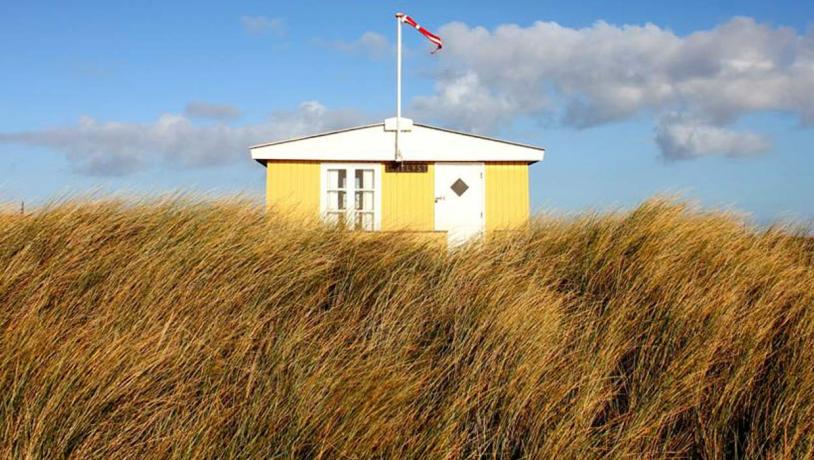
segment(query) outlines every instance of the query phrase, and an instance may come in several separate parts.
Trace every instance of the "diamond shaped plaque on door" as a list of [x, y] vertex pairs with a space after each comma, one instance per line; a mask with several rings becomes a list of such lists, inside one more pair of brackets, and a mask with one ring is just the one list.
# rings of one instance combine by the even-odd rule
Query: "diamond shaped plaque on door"
[[459, 197], [468, 190], [469, 186], [462, 180], [459, 178], [454, 182], [450, 188], [456, 193]]

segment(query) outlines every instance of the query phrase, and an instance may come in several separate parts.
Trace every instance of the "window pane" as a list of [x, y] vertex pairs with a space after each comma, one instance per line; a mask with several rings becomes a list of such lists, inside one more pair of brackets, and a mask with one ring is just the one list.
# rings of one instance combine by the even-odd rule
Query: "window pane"
[[342, 191], [328, 191], [328, 210], [342, 210], [346, 209], [346, 202], [345, 198], [346, 192]]
[[374, 192], [363, 192], [363, 210], [368, 211], [373, 211], [374, 209]]
[[356, 169], [355, 172], [355, 187], [358, 189], [373, 189], [374, 170], [370, 169]]
[[326, 213], [326, 221], [328, 224], [335, 225], [342, 227], [345, 227], [348, 223], [349, 219], [345, 211], [340, 211], [338, 212], [330, 212]]
[[373, 213], [367, 212], [357, 212], [355, 216], [355, 224], [354, 228], [360, 230], [373, 231]]
[[329, 175], [328, 180], [329, 188], [334, 189], [346, 189], [346, 177], [347, 171], [344, 169], [329, 169], [328, 172]]
[[343, 227], [348, 224], [349, 219], [347, 214], [343, 211], [336, 212], [328, 212], [326, 215], [328, 223], [338, 225]]
[[373, 200], [374, 192], [355, 192], [355, 210], [373, 211]]
[[374, 170], [369, 169], [365, 169], [367, 170], [364, 170], [364, 176], [363, 184], [365, 189], [370, 189], [371, 191], [374, 187]]

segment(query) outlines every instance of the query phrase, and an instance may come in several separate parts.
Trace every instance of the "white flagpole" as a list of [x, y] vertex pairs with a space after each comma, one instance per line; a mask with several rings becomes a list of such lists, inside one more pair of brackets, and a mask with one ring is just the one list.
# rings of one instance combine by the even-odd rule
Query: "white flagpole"
[[396, 71], [397, 75], [396, 82], [396, 91], [397, 95], [396, 100], [396, 121], [395, 144], [395, 161], [399, 162], [402, 159], [399, 144], [401, 109], [401, 93], [402, 71], [402, 30], [401, 26], [403, 21], [404, 14], [400, 12], [395, 14], [397, 27], [397, 67]]

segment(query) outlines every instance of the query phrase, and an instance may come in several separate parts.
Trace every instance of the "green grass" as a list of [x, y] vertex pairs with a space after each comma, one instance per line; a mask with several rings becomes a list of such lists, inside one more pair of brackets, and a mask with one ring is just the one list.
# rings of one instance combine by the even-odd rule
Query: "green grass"
[[83, 202], [56, 204], [28, 215], [0, 214], [0, 456], [10, 458], [556, 458], [687, 457], [802, 458], [814, 456], [814, 243], [801, 232], [781, 227], [758, 231], [727, 215], [700, 212], [679, 203], [653, 200], [628, 213], [539, 219], [528, 229], [450, 253], [396, 235], [363, 235], [292, 225], [247, 203], [173, 200], [153, 203]]

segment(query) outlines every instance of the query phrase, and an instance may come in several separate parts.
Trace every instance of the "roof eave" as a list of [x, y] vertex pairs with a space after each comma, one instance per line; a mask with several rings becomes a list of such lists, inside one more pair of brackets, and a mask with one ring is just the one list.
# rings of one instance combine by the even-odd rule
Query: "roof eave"
[[384, 126], [384, 123], [373, 123], [375, 124], [364, 125], [347, 128], [298, 137], [277, 141], [254, 145], [249, 147], [250, 150], [257, 148], [265, 147], [300, 141], [315, 138], [352, 131], [380, 126]]
[[421, 123], [414, 123], [415, 126], [461, 135], [505, 144], [528, 148], [544, 152], [545, 148], [528, 144], [512, 141], [471, 133], [449, 129]]

